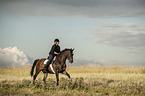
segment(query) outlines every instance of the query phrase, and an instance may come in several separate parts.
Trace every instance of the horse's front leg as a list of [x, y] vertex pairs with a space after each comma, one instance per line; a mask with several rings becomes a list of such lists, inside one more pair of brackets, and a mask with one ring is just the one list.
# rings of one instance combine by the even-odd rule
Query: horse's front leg
[[70, 73], [68, 73], [65, 71], [62, 73], [67, 76], [68, 76], [69, 79], [68, 79], [71, 83], [72, 81], [72, 80], [69, 74]]
[[56, 81], [57, 79], [56, 83], [57, 87], [59, 84], [59, 74], [60, 73], [56, 72]]

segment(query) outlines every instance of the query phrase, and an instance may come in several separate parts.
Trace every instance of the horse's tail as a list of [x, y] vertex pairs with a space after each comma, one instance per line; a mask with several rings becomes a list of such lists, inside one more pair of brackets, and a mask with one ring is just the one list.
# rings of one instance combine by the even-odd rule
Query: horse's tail
[[33, 75], [33, 72], [36, 65], [39, 60], [40, 59], [36, 59], [33, 63], [30, 74], [32, 78]]

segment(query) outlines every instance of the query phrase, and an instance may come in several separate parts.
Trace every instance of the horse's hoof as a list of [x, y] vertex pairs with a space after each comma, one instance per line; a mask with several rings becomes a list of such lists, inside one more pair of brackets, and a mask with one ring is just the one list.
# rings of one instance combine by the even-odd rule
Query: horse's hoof
[[58, 83], [55, 85], [58, 86], [60, 84]]
[[32, 80], [31, 85], [35, 85], [35, 82], [33, 81]]

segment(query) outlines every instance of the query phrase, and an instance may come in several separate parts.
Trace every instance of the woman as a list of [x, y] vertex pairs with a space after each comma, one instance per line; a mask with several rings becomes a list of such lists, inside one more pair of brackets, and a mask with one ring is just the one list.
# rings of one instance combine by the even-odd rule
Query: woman
[[47, 59], [49, 60], [45, 66], [44, 71], [42, 72], [46, 73], [48, 70], [49, 65], [51, 64], [55, 56], [59, 55], [60, 52], [59, 39], [55, 39], [54, 42], [54, 44], [51, 49], [49, 53], [49, 55]]

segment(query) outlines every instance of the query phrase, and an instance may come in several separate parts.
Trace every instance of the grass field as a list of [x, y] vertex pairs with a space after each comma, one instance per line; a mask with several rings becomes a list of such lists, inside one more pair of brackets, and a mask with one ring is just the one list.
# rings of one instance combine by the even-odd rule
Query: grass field
[[121, 66], [68, 66], [67, 70], [71, 76], [72, 78], [72, 83], [68, 82], [67, 77], [62, 74], [62, 76], [60, 73], [60, 85], [56, 87], [55, 80], [55, 75], [51, 74], [48, 76], [47, 80], [47, 84], [45, 85], [42, 80], [43, 78], [43, 73], [40, 73], [38, 77], [37, 76], [36, 84], [32, 86], [31, 82], [32, 78], [30, 76], [30, 71], [31, 67], [19, 68], [0, 68], [0, 95], [39, 95], [60, 96], [101, 96], [108, 95], [112, 96], [117, 95], [145, 96], [145, 66], [140, 67], [134, 66], [125, 67]]

